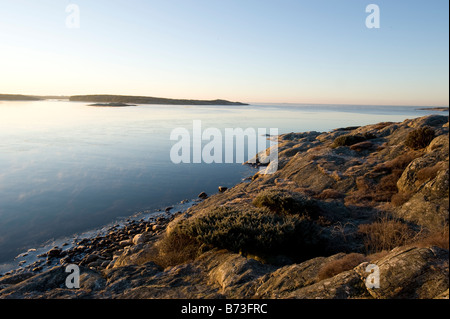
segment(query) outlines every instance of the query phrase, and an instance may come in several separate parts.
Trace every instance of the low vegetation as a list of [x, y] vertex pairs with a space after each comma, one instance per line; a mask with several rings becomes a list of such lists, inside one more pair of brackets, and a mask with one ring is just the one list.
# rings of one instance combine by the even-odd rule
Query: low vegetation
[[364, 244], [366, 249], [366, 252], [370, 254], [384, 251], [388, 251], [398, 246], [402, 246], [411, 242], [415, 239], [416, 233], [410, 229], [408, 225], [398, 220], [393, 219], [387, 216], [383, 216], [376, 221], [370, 224], [363, 224], [359, 226], [358, 231], [363, 237]]
[[391, 204], [395, 207], [399, 207], [403, 205], [405, 203], [409, 201], [412, 196], [412, 193], [408, 192], [398, 192], [391, 197]]
[[421, 151], [408, 151], [398, 156], [393, 159], [377, 165], [372, 170], [372, 171], [364, 176], [361, 176], [356, 179], [356, 183], [357, 189], [348, 196], [345, 199], [346, 204], [353, 204], [357, 205], [361, 204], [381, 202], [393, 202], [394, 206], [400, 206], [410, 198], [408, 194], [399, 194], [398, 192], [397, 183], [407, 166], [415, 159], [423, 154]]
[[336, 190], [332, 189], [324, 189], [320, 194], [315, 196], [315, 198], [320, 199], [339, 199], [344, 197], [345, 195], [342, 193]]
[[363, 262], [367, 261], [367, 258], [363, 254], [355, 253], [351, 253], [346, 255], [342, 258], [329, 262], [323, 266], [320, 270], [318, 274], [318, 280], [322, 280], [333, 277], [338, 274], [352, 269], [357, 266]]
[[416, 184], [422, 184], [431, 180], [435, 178], [440, 170], [444, 169], [445, 165], [445, 163], [443, 162], [439, 162], [435, 164], [436, 165], [425, 167], [423, 168], [418, 171], [416, 176], [417, 180], [416, 179]]
[[314, 200], [310, 199], [305, 196], [298, 193], [295, 193], [282, 190], [265, 190], [258, 194], [253, 201], [253, 205], [260, 208], [266, 208], [272, 212], [281, 215], [303, 215], [311, 217], [316, 217], [318, 210], [318, 208]]
[[174, 233], [171, 234], [165, 234], [163, 238], [155, 245], [152, 248], [148, 255], [150, 257], [145, 261], [153, 261], [161, 267], [164, 268], [181, 264], [192, 261], [202, 253], [204, 246], [194, 238], [182, 234]]
[[366, 133], [364, 134], [352, 134], [342, 135], [336, 138], [333, 143], [332, 146], [334, 148], [341, 146], [351, 146], [351, 145], [366, 141], [367, 140], [376, 138], [376, 136], [372, 134]]
[[172, 231], [172, 235], [185, 236], [208, 246], [226, 249], [235, 252], [254, 255], [264, 258], [279, 255], [285, 255], [297, 259], [304, 259], [320, 252], [321, 237], [318, 226], [311, 220], [303, 216], [274, 214], [267, 209], [239, 210], [226, 207], [217, 207], [201, 217], [180, 222]]
[[445, 249], [449, 250], [449, 225], [447, 224], [442, 227], [435, 229], [431, 231], [425, 232], [423, 235], [419, 236], [415, 243], [417, 246], [422, 247], [436, 246]]
[[414, 130], [410, 132], [407, 137], [405, 143], [405, 145], [415, 150], [422, 149], [428, 146], [435, 137], [436, 136], [435, 131], [431, 128], [427, 126], [425, 126]]

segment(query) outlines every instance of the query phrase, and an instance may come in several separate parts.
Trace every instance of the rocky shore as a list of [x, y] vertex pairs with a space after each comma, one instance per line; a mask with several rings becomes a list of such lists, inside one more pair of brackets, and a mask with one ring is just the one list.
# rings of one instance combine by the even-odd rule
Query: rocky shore
[[[80, 240], [67, 247], [54, 247], [41, 256], [40, 261], [0, 277], [0, 298], [206, 298], [391, 299], [404, 298], [411, 299], [448, 298], [449, 278], [448, 231], [449, 183], [449, 132], [448, 116], [433, 115], [397, 123], [379, 123], [362, 127], [341, 128], [328, 132], [310, 132], [285, 134], [279, 137], [279, 154], [278, 171], [272, 175], [255, 174], [252, 179], [228, 189], [224, 188], [212, 196], [201, 194], [202, 200], [185, 211], [162, 216], [153, 219], [133, 221], [122, 227], [111, 227], [105, 235]], [[66, 287], [66, 265], [74, 264], [80, 267], [80, 289]], [[371, 273], [367, 271], [369, 265], [376, 266], [380, 281], [379, 287], [368, 286], [366, 281]]]

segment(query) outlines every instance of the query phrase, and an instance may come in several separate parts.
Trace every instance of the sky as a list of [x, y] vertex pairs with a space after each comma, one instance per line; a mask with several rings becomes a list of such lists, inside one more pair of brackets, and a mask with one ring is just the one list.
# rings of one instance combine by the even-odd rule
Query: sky
[[[105, 94], [138, 95], [173, 98], [200, 99], [219, 99], [255, 103], [301, 103], [449, 106], [449, 2], [445, 0], [307, 0], [276, 0], [107, 0], [0, 0], [0, 93], [46, 95]], [[368, 28], [365, 19], [374, 12], [365, 12], [368, 4], [376, 4], [379, 9], [379, 28]]]

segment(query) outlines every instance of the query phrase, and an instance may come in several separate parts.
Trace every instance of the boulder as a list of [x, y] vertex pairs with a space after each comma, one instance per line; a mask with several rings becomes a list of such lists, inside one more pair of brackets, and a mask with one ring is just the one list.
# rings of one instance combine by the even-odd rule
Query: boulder
[[[434, 246], [425, 248], [415, 247], [399, 247], [394, 249], [387, 255], [372, 263], [379, 267], [380, 281], [380, 288], [367, 289], [374, 298], [383, 299], [403, 298], [410, 299], [428, 299], [437, 297], [448, 289], [449, 285], [449, 251]], [[368, 273], [358, 271], [364, 280]]]
[[439, 229], [448, 222], [448, 217], [449, 213], [448, 208], [448, 199], [444, 205], [437, 202], [427, 200], [425, 196], [421, 194], [415, 194], [409, 201], [404, 204], [395, 212], [395, 216], [402, 219], [416, 224], [425, 227], [430, 230]]
[[346, 255], [343, 252], [329, 257], [319, 257], [308, 260], [299, 264], [294, 264], [282, 267], [266, 275], [258, 280], [256, 287], [255, 298], [263, 298], [276, 299], [285, 298], [289, 295], [292, 295], [292, 292], [313, 284], [318, 282], [318, 274], [322, 267], [328, 263], [341, 258]]
[[146, 241], [146, 237], [145, 234], [141, 234], [143, 233], [139, 234], [138, 234], [133, 237], [132, 242], [135, 245], [141, 244], [145, 242]]

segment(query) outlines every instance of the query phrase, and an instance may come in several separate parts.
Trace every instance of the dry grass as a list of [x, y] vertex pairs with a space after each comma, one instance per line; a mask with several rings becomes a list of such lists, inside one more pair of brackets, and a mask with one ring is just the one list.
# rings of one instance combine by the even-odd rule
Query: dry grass
[[357, 266], [363, 262], [367, 261], [367, 259], [364, 255], [356, 253], [350, 253], [340, 259], [332, 261], [324, 265], [320, 270], [318, 274], [318, 280], [322, 280], [333, 277], [342, 272], [350, 270]]
[[425, 247], [436, 246], [445, 249], [449, 250], [449, 226], [447, 225], [438, 230], [434, 230], [423, 235], [417, 239], [414, 243], [416, 245], [420, 247]]
[[389, 254], [389, 251], [385, 250], [383, 250], [383, 251], [370, 254], [366, 256], [368, 262], [373, 262], [377, 260], [379, 260]]
[[[398, 193], [397, 183], [406, 167], [415, 159], [422, 155], [423, 153], [419, 151], [409, 151], [387, 162], [376, 165], [371, 172], [363, 176], [357, 177], [356, 182], [357, 190], [353, 191], [350, 195], [345, 198], [345, 203], [348, 205], [363, 205], [372, 203], [391, 202], [393, 197]], [[396, 203], [400, 203], [401, 199], [399, 194], [394, 200]]]
[[345, 197], [343, 196], [345, 195], [340, 192], [333, 189], [324, 189], [319, 195], [315, 196], [315, 198], [320, 199], [339, 199]]
[[398, 192], [397, 183], [403, 172], [403, 170], [399, 169], [394, 169], [390, 174], [383, 177], [380, 180], [373, 190], [373, 195], [372, 199], [376, 202], [391, 202], [392, 196]]
[[396, 170], [390, 174], [384, 176], [377, 182], [365, 177], [357, 177], [356, 182], [357, 190], [348, 195], [345, 199], [345, 204], [348, 205], [357, 205], [357, 206], [383, 202], [390, 202], [393, 195], [398, 192], [397, 183], [401, 175], [402, 171]]
[[374, 167], [374, 172], [388, 171], [392, 171], [396, 169], [404, 170], [413, 160], [423, 155], [424, 154], [420, 151], [409, 151], [407, 152], [402, 154], [391, 160], [381, 163]]
[[360, 176], [356, 178], [356, 186], [359, 191], [361, 191], [365, 192], [371, 189], [372, 189], [373, 186], [368, 179], [363, 176]]
[[373, 127], [373, 128], [377, 130], [380, 130], [384, 128], [393, 124], [395, 123], [391, 122], [381, 122], [377, 124]]
[[405, 245], [414, 241], [416, 234], [405, 224], [397, 220], [391, 219], [385, 215], [377, 221], [371, 224], [364, 224], [359, 226], [358, 231], [363, 237], [364, 243], [368, 254], [390, 250], [396, 247]]
[[431, 180], [435, 178], [440, 170], [444, 169], [445, 165], [445, 163], [443, 162], [439, 162], [433, 166], [426, 167], [421, 169], [417, 172], [416, 177], [417, 178], [416, 183], [420, 185]]
[[412, 195], [410, 192], [401, 192], [394, 194], [391, 198], [391, 204], [395, 207], [400, 207], [410, 199]]
[[168, 235], [166, 234], [153, 248], [151, 260], [163, 268], [182, 264], [193, 260], [200, 255], [202, 246], [196, 239], [182, 234], [172, 233]]

